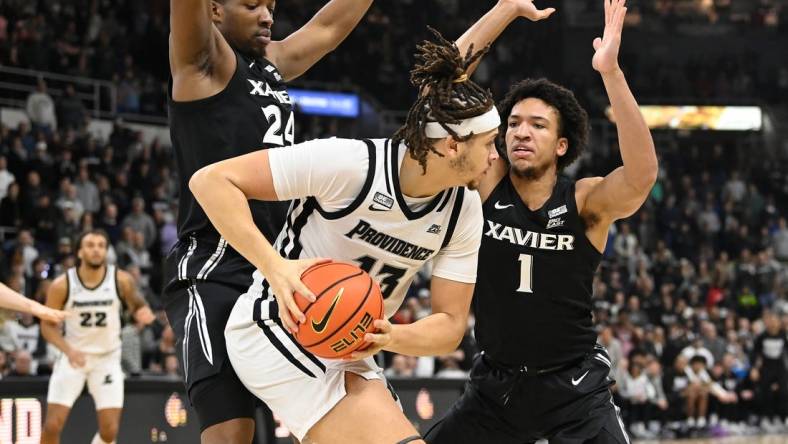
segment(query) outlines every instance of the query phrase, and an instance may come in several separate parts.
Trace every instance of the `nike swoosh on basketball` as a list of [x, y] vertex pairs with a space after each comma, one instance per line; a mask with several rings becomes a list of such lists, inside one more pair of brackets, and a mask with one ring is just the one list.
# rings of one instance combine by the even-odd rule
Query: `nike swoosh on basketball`
[[588, 375], [589, 371], [586, 371], [580, 378], [576, 379], [572, 378], [571, 383], [575, 386], [579, 385], [586, 376]]
[[499, 202], [501, 201], [496, 201], [496, 202], [494, 205], [495, 209], [499, 210], [506, 209], [506, 208], [513, 207], [513, 204], [503, 205]]
[[321, 333], [326, 328], [329, 319], [344, 291], [344, 287], [342, 287], [337, 294], [332, 302], [332, 303], [322, 320], [316, 323], [313, 319], [312, 322], [312, 326], [313, 330], [317, 333]]

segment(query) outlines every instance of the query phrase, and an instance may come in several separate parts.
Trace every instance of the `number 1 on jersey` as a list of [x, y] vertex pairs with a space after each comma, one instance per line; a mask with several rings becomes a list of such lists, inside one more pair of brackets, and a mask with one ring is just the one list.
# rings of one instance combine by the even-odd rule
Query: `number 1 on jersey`
[[521, 265], [520, 269], [520, 287], [515, 291], [529, 293], [533, 293], [532, 286], [533, 258], [533, 256], [525, 254], [521, 254], [519, 257], [519, 261]]

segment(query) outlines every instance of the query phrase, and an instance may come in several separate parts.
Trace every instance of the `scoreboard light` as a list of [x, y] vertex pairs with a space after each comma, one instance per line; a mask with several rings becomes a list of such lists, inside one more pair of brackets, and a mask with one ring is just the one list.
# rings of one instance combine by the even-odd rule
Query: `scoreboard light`
[[[737, 131], [761, 131], [763, 123], [763, 110], [757, 106], [709, 106], [681, 105], [641, 105], [640, 110], [650, 129], [692, 130]], [[609, 106], [606, 113], [611, 121], [615, 123], [615, 118]]]
[[325, 92], [301, 89], [289, 89], [288, 94], [298, 106], [301, 111], [306, 114], [327, 116], [355, 118], [359, 116], [360, 110], [360, 103], [358, 95], [347, 93]]

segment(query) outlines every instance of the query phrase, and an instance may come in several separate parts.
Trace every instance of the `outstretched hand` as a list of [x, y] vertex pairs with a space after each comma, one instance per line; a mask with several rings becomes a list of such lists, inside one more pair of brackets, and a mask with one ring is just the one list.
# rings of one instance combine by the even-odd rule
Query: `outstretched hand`
[[519, 16], [524, 17], [532, 21], [538, 21], [546, 19], [556, 11], [555, 8], [538, 9], [534, 4], [533, 0], [502, 0], [500, 1], [510, 3], [516, 6]]
[[620, 70], [618, 62], [618, 57], [621, 40], [623, 25], [627, 10], [625, 6], [626, 0], [604, 0], [605, 22], [605, 26], [602, 38], [598, 37], [593, 41], [593, 47], [595, 51], [592, 61], [593, 68], [601, 74], [609, 74]]

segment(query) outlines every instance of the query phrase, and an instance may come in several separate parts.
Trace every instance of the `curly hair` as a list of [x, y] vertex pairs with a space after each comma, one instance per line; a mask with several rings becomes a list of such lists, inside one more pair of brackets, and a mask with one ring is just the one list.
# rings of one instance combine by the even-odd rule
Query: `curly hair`
[[410, 82], [419, 89], [419, 97], [409, 111], [404, 125], [397, 130], [392, 138], [395, 145], [403, 141], [409, 149], [411, 157], [419, 162], [425, 172], [427, 159], [429, 152], [442, 156], [433, 146], [434, 141], [427, 137], [425, 131], [426, 124], [431, 121], [440, 123], [443, 128], [458, 141], [468, 141], [474, 134], [459, 136], [447, 124], [459, 124], [462, 120], [483, 114], [494, 106], [494, 101], [490, 92], [468, 79], [467, 69], [489, 50], [489, 46], [475, 53], [472, 44], [465, 56], [461, 56], [458, 47], [453, 43], [446, 40], [438, 31], [428, 27], [429, 31], [435, 36], [437, 42], [425, 41], [417, 47], [416, 58], [417, 62], [411, 73]]
[[[568, 151], [557, 159], [557, 168], [559, 172], [572, 163], [580, 156], [587, 146], [589, 134], [589, 121], [587, 113], [578, 102], [572, 91], [546, 79], [525, 79], [513, 85], [505, 97], [498, 105], [502, 123], [500, 134], [503, 141], [507, 127], [509, 115], [516, 104], [523, 100], [530, 98], [536, 98], [542, 100], [556, 110], [559, 116], [558, 129], [558, 137], [565, 137], [568, 141]], [[505, 149], [505, 142], [498, 145]], [[502, 158], [507, 159], [504, 152]]]

